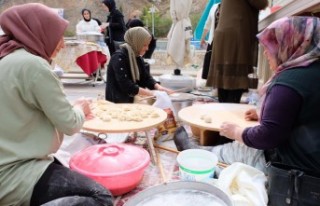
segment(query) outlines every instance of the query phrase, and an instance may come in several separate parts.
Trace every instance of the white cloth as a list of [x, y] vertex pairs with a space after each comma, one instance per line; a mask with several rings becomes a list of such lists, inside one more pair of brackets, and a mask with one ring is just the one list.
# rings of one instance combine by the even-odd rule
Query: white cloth
[[96, 20], [91, 19], [89, 22], [82, 20], [76, 25], [76, 32], [77, 34], [81, 34], [89, 32], [96, 32], [100, 33], [101, 30]]
[[189, 16], [192, 4], [192, 0], [170, 0], [170, 12], [173, 23], [169, 32], [167, 36], [168, 40], [167, 49], [168, 60], [169, 62], [173, 61], [178, 67], [182, 67], [187, 64], [191, 62], [190, 47], [190, 40], [192, 37], [192, 27], [191, 22]]
[[205, 23], [204, 29], [209, 31], [208, 43], [211, 44], [213, 40], [214, 36], [215, 24], [216, 19], [215, 14], [217, 9], [220, 4], [218, 3], [219, 4], [214, 4], [211, 8], [209, 14]]
[[217, 186], [229, 195], [232, 201], [234, 206], [266, 206], [268, 202], [268, 198], [267, 191], [265, 186], [267, 179], [264, 173], [252, 167], [239, 162], [237, 162], [232, 164], [223, 170], [222, 171], [217, 182]]
[[169, 96], [166, 92], [162, 91], [154, 91], [153, 93], [155, 97], [156, 95], [156, 100], [153, 105], [155, 107], [162, 109], [166, 109], [170, 108], [173, 112], [174, 110], [171, 98]]
[[241, 162], [245, 164], [249, 165], [258, 169], [261, 171], [266, 172], [266, 166], [265, 168], [266, 163], [263, 150], [259, 150], [249, 147], [244, 144], [237, 141], [232, 141], [234, 142], [224, 144], [222, 145], [214, 146], [212, 150], [212, 152], [216, 154], [218, 156], [218, 160], [221, 162], [228, 163], [226, 164], [231, 164], [235, 162]]

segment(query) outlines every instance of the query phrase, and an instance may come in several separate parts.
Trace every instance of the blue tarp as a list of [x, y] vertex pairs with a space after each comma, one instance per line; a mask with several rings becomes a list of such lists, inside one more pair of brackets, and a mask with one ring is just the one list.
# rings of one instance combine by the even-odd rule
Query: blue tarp
[[204, 27], [206, 20], [209, 14], [210, 10], [213, 5], [221, 2], [221, 0], [209, 0], [209, 1], [206, 6], [198, 23], [195, 30], [194, 31], [194, 35], [193, 40], [200, 40]]

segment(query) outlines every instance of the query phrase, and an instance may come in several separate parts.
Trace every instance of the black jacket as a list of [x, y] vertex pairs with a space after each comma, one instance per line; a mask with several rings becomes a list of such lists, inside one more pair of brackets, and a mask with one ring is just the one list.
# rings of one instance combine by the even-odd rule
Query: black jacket
[[130, 64], [127, 51], [124, 47], [115, 52], [112, 56], [108, 66], [107, 73], [106, 93], [105, 94], [106, 100], [116, 103], [133, 103], [134, 99], [134, 96], [138, 94], [139, 87], [146, 88], [153, 90], [156, 82], [150, 74], [146, 65], [142, 57], [138, 57], [136, 58], [139, 69], [140, 76], [140, 80], [135, 83], [132, 79]]
[[126, 28], [123, 15], [119, 10], [115, 9], [113, 10], [112, 10], [107, 18], [107, 22], [109, 23], [108, 29], [108, 33], [109, 41], [124, 41], [124, 36], [126, 29]]

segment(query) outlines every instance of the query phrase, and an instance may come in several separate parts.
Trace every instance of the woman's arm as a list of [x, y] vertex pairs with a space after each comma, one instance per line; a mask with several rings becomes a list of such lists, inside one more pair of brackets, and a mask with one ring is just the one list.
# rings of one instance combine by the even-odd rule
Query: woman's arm
[[224, 122], [221, 126], [220, 131], [220, 135], [224, 136], [228, 138], [243, 142], [248, 146], [258, 149], [271, 149], [277, 147], [289, 138], [295, 123], [297, 117], [299, 113], [302, 102], [301, 96], [294, 90], [286, 86], [280, 85], [274, 85], [267, 95], [265, 101], [261, 117], [260, 125], [254, 127], [248, 128], [243, 128], [239, 126], [235, 123]]
[[242, 136], [244, 143], [249, 146], [259, 149], [269, 149], [274, 148], [278, 146], [289, 138], [295, 123], [301, 107], [302, 103], [302, 97], [294, 90], [286, 86], [280, 85], [274, 85], [271, 89], [267, 95], [265, 101], [261, 117], [260, 125], [255, 127], [245, 129]]

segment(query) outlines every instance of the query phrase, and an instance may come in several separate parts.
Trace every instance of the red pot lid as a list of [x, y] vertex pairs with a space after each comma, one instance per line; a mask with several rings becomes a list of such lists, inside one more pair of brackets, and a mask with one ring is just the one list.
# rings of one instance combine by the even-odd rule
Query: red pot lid
[[70, 168], [75, 170], [85, 175], [96, 176], [111, 176], [124, 175], [135, 171], [140, 170], [148, 165], [150, 161], [150, 157], [148, 152], [144, 149], [133, 145], [125, 144], [101, 144], [97, 145], [91, 146], [73, 155], [70, 161]]

